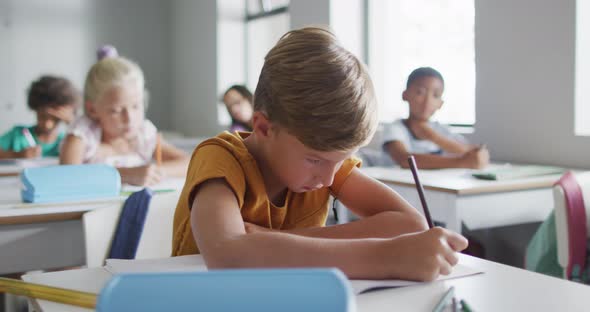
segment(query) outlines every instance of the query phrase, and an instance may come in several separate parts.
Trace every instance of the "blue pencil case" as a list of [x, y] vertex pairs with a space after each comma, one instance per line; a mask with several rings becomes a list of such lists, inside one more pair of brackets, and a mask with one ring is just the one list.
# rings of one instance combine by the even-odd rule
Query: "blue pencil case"
[[336, 269], [321, 269], [239, 269], [196, 272], [123, 274], [115, 276], [102, 290], [99, 296], [96, 308], [97, 312], [112, 312], [135, 311], [151, 312], [162, 311], [223, 311], [291, 312], [310, 311], [333, 312], [350, 312], [356, 310], [355, 298], [350, 285], [342, 272]]
[[85, 164], [83, 165], [67, 165], [51, 166], [35, 168], [27, 168], [23, 170], [20, 176], [22, 185], [21, 195], [23, 202], [32, 203], [42, 203], [68, 201], [75, 201], [97, 199], [119, 196], [121, 189], [121, 180], [119, 172], [114, 167], [102, 164]]

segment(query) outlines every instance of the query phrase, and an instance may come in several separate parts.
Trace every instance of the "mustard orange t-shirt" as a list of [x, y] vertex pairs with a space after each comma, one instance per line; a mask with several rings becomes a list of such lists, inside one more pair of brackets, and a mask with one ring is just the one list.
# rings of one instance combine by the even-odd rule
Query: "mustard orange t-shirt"
[[202, 183], [210, 179], [223, 178], [235, 194], [244, 221], [268, 228], [285, 230], [291, 229], [324, 226], [329, 210], [328, 204], [330, 194], [338, 195], [340, 188], [355, 166], [360, 166], [360, 160], [353, 158], [347, 159], [336, 174], [332, 186], [304, 193], [287, 192], [284, 206], [277, 207], [271, 203], [266, 193], [264, 182], [256, 161], [246, 148], [243, 141], [250, 133], [239, 132], [233, 133], [225, 132], [203, 142], [194, 151], [189, 166], [185, 184], [175, 211], [173, 226], [173, 237], [172, 256], [176, 256], [200, 253], [192, 234], [190, 219], [190, 211], [194, 198], [196, 188]]

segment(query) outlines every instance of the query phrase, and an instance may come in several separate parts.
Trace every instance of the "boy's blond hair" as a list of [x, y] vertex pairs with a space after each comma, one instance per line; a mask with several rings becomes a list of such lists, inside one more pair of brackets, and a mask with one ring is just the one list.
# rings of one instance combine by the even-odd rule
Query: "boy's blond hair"
[[123, 57], [115, 56], [117, 57], [105, 57], [93, 65], [87, 74], [84, 87], [84, 101], [94, 103], [107, 91], [114, 86], [118, 86], [130, 82], [135, 83], [140, 90], [144, 92], [144, 102], [147, 102], [147, 94], [144, 89], [145, 82], [144, 75], [141, 69], [135, 62]]
[[266, 56], [254, 96], [254, 109], [265, 113], [270, 121], [277, 124], [299, 139], [303, 144], [312, 149], [320, 151], [348, 151], [366, 144], [374, 134], [377, 124], [376, 104], [372, 82], [364, 65], [351, 53], [339, 45], [335, 36], [328, 31], [320, 28], [310, 27], [292, 31], [284, 35]]

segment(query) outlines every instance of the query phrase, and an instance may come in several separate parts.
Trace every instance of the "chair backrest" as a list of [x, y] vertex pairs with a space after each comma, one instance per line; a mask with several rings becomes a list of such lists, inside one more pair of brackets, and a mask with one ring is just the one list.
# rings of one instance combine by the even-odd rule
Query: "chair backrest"
[[344, 312], [356, 310], [355, 299], [351, 287], [343, 273], [336, 269], [249, 269], [245, 270], [226, 270], [202, 272], [127, 274], [117, 275], [104, 287], [99, 296], [96, 309], [99, 312], [141, 311], [145, 312], [174, 310], [179, 311], [277, 311], [290, 312], [301, 311]]
[[120, 215], [115, 233], [111, 246], [108, 258], [117, 259], [134, 259], [143, 230], [148, 211], [153, 194], [152, 190], [147, 187], [130, 195], [126, 200]]
[[[172, 244], [172, 236], [173, 216], [180, 194], [180, 189], [173, 192], [157, 193], [152, 197], [144, 224], [135, 255], [135, 259], [160, 258], [171, 256]], [[123, 210], [123, 205], [119, 204], [110, 204], [110, 207], [105, 207], [88, 212], [84, 214], [83, 219], [85, 233], [86, 255], [86, 263], [88, 267], [99, 267], [104, 265], [105, 260], [110, 252], [111, 247], [117, 228], [119, 219]]]
[[587, 256], [587, 242], [590, 232], [588, 228], [590, 213], [590, 172], [576, 173], [568, 172], [562, 176], [560, 180], [555, 184], [553, 190], [555, 209], [555, 227], [557, 239], [557, 256], [559, 264], [564, 270], [564, 277], [573, 280], [581, 280], [583, 274], [586, 269]]

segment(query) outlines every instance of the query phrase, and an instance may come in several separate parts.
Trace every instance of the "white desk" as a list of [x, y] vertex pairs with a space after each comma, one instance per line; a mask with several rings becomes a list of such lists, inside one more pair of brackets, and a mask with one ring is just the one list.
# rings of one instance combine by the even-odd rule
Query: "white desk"
[[[21, 204], [18, 177], [0, 177], [0, 275], [23, 272], [34, 270], [42, 270], [87, 265], [95, 266], [101, 264], [105, 251], [109, 248], [110, 240], [114, 232], [125, 197], [70, 203], [44, 204]], [[162, 202], [168, 207], [170, 211], [174, 211], [179, 191], [164, 196], [160, 199], [152, 201], [158, 203]], [[162, 183], [162, 188], [169, 188], [182, 189], [183, 179], [173, 178]], [[171, 224], [171, 213], [162, 213], [161, 220]]]
[[[417, 311], [430, 312], [450, 285], [455, 286], [455, 292], [458, 297], [466, 300], [475, 311], [588, 311], [588, 307], [584, 299], [590, 296], [590, 286], [583, 285], [499, 264], [461, 254], [460, 263], [486, 271], [482, 274], [450, 280], [400, 288], [381, 290], [356, 296], [357, 305], [360, 312], [397, 311]], [[96, 293], [101, 289], [111, 277], [110, 273], [101, 268], [94, 268], [68, 271], [26, 275], [22, 278], [26, 281]], [[44, 312], [59, 311], [91, 311], [91, 310], [41, 300], [36, 301]]]
[[[471, 230], [541, 221], [545, 219], [553, 208], [552, 185], [561, 175], [550, 175], [501, 181], [491, 181], [481, 180], [471, 177], [468, 170], [460, 169], [444, 169], [440, 170], [420, 170], [420, 179], [425, 191], [425, 195], [433, 220], [445, 223], [447, 228], [460, 232], [462, 222]], [[363, 172], [389, 186], [397, 192], [413, 206], [421, 210], [421, 205], [410, 169], [374, 167], [362, 168]], [[345, 207], [339, 205], [339, 216], [343, 216], [346, 222], [347, 211]]]

